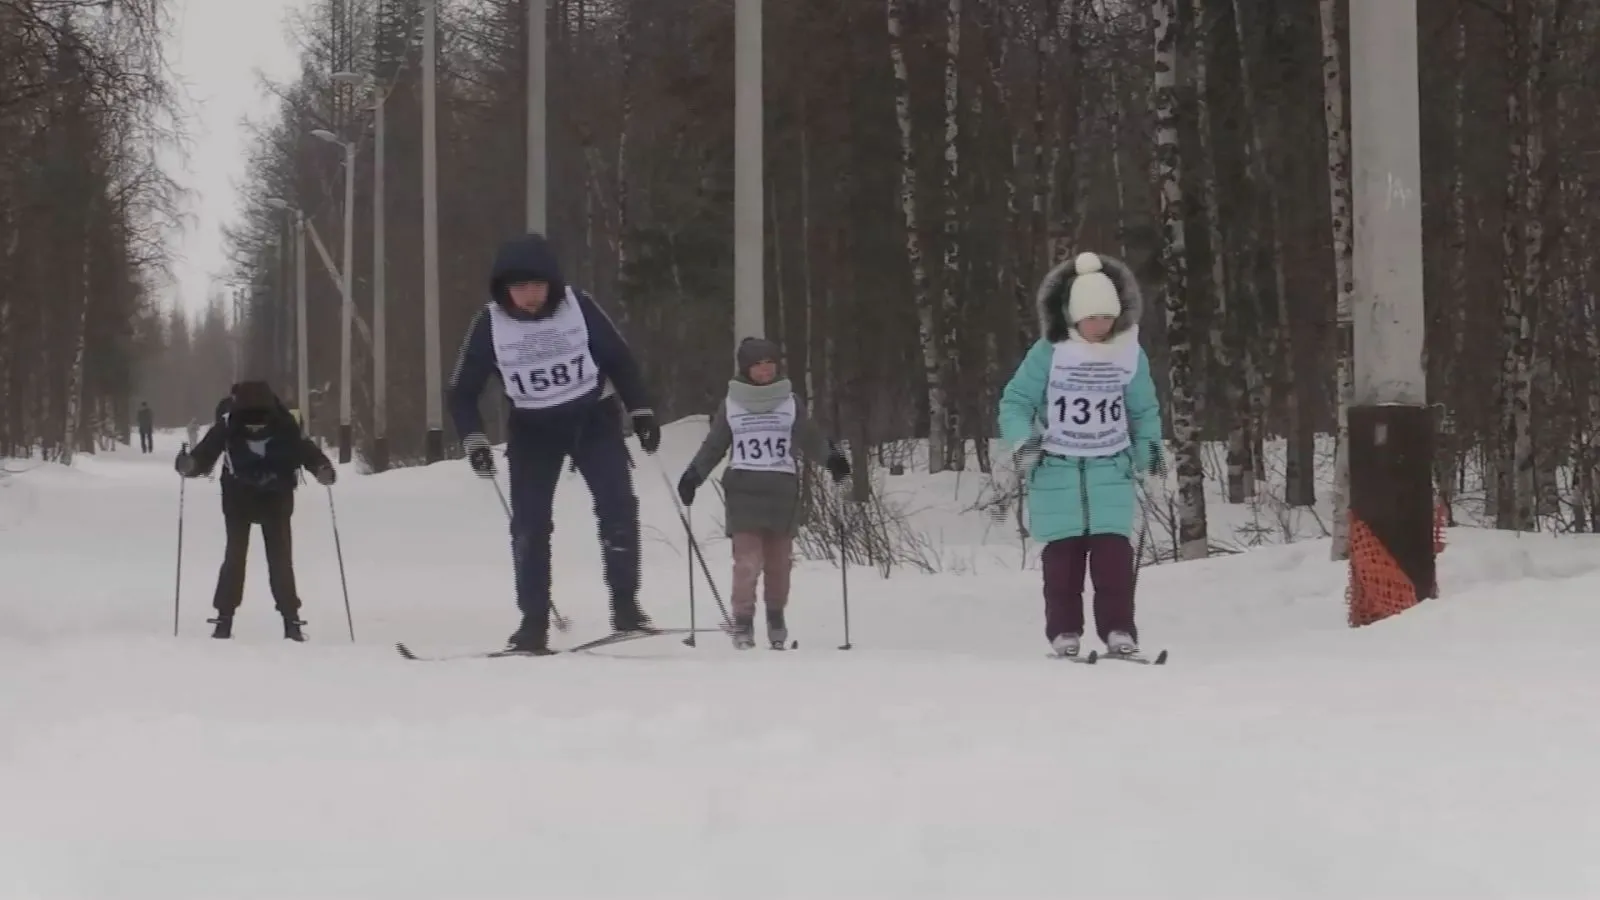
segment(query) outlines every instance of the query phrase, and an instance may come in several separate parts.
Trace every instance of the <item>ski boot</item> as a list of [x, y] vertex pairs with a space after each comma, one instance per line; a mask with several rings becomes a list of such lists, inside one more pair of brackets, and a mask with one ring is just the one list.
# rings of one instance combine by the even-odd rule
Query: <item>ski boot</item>
[[767, 614], [767, 635], [771, 649], [778, 650], [787, 650], [789, 645], [789, 637], [783, 609], [776, 610], [768, 609]]
[[1059, 657], [1077, 657], [1081, 649], [1081, 635], [1074, 633], [1067, 633], [1056, 636], [1051, 642], [1052, 653]]
[[231, 639], [232, 635], [233, 615], [229, 613], [220, 613], [214, 618], [207, 620], [215, 626], [212, 636], [215, 639]]
[[533, 655], [551, 655], [556, 652], [548, 648], [548, 616], [542, 622], [538, 617], [525, 615], [516, 631], [509, 636], [503, 652], [507, 653]]
[[1137, 656], [1140, 651], [1136, 642], [1127, 632], [1115, 631], [1109, 634], [1106, 641], [1108, 654], [1118, 656]]
[[655, 628], [636, 600], [612, 601], [611, 624], [614, 632], [620, 634], [636, 633], [643, 634], [658, 634], [660, 629]]
[[732, 626], [729, 632], [735, 649], [745, 650], [755, 647], [753, 616], [736, 616]]
[[298, 618], [297, 612], [283, 613], [284, 631], [284, 639], [300, 642], [304, 642], [306, 638], [302, 628], [306, 623]]

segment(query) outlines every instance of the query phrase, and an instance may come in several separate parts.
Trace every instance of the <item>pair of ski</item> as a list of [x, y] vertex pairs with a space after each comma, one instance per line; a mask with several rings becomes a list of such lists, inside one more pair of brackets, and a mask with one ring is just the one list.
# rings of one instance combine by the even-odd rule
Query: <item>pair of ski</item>
[[529, 657], [557, 655], [563, 653], [579, 653], [634, 640], [669, 635], [689, 635], [684, 641], [692, 646], [693, 635], [701, 633], [721, 633], [721, 628], [664, 628], [645, 631], [615, 632], [587, 642], [563, 649], [551, 649], [540, 652], [505, 649], [493, 651], [480, 651], [438, 656], [425, 656], [415, 653], [403, 642], [396, 644], [396, 649], [403, 658], [415, 661], [440, 661], [462, 659], [491, 659], [511, 657]]
[[[416, 653], [403, 642], [396, 644], [396, 651], [405, 659], [416, 661], [440, 661], [462, 659], [491, 659], [513, 657], [532, 657], [584, 652], [634, 640], [670, 635], [685, 635], [682, 643], [692, 647], [696, 645], [695, 636], [699, 634], [727, 634], [722, 628], [665, 628], [646, 631], [616, 632], [569, 648], [540, 651], [526, 651], [507, 649], [492, 651], [481, 651], [439, 656], [423, 656]], [[796, 649], [799, 642], [794, 641], [786, 645], [780, 642], [771, 644], [771, 649], [778, 650]]]
[[1145, 665], [1166, 665], [1168, 658], [1168, 651], [1163, 649], [1152, 659], [1138, 652], [1130, 653], [1117, 653], [1109, 651], [1103, 655], [1096, 650], [1090, 650], [1087, 654], [1075, 655], [1069, 655], [1051, 654], [1051, 657], [1083, 665], [1095, 665], [1100, 659], [1105, 659]]

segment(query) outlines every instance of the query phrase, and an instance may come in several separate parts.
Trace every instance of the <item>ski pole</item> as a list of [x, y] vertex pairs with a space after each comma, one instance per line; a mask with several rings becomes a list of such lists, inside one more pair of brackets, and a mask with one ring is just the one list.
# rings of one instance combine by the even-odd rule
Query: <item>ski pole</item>
[[[552, 619], [557, 629], [564, 633], [568, 632], [572, 626], [570, 620], [563, 616], [552, 599], [548, 602]], [[506, 516], [508, 523], [515, 522], [511, 507], [504, 493], [497, 480], [490, 478]]]
[[[177, 527], [177, 558], [175, 580], [174, 613], [174, 638], [179, 635], [181, 600], [181, 576], [182, 566], [184, 502], [187, 479], [180, 474], [180, 492]], [[185, 443], [180, 446], [180, 455], [187, 453], [189, 445]]]
[[356, 642], [353, 627], [353, 621], [342, 553], [342, 547], [338, 528], [333, 493], [329, 485], [327, 491], [331, 519], [344, 603], [347, 615], [347, 623], [351, 641]]
[[[1130, 584], [1130, 601], [1136, 594], [1138, 576], [1150, 529], [1148, 497], [1147, 502], [1141, 504], [1142, 518], [1141, 532], [1133, 564], [1133, 569]], [[1152, 443], [1150, 447], [1151, 460], [1150, 471], [1164, 480], [1166, 475], [1164, 459], [1158, 444]]]
[[843, 610], [844, 643], [837, 649], [849, 651], [853, 647], [850, 637], [850, 625], [848, 575], [848, 562], [846, 550], [846, 540], [847, 532], [844, 514], [846, 498], [844, 488], [839, 493], [837, 523], [838, 558], [841, 577], [841, 594]]
[[[687, 573], [688, 579], [689, 617], [691, 633], [683, 639], [685, 646], [696, 647], [696, 603], [694, 569], [694, 558], [692, 554], [686, 554]], [[692, 540], [691, 514], [685, 509], [685, 524], [688, 538]]]
[[697, 560], [722, 616], [724, 629], [731, 632], [733, 625], [732, 618], [723, 602], [697, 540], [694, 537], [686, 511], [677, 495], [676, 488], [659, 457], [656, 456], [657, 469], [668, 489], [669, 496], [685, 528], [693, 558]]

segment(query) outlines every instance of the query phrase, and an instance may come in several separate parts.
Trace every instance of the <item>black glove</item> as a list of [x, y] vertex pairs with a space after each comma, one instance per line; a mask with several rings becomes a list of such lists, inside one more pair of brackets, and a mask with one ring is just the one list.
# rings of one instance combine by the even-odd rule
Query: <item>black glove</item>
[[187, 450], [182, 450], [177, 455], [174, 462], [174, 469], [180, 476], [185, 478], [194, 477], [196, 473], [196, 465]]
[[852, 471], [848, 458], [837, 449], [833, 449], [827, 458], [824, 465], [836, 483], [842, 483], [850, 478]]
[[701, 483], [701, 479], [692, 467], [683, 473], [677, 484], [678, 496], [685, 507], [692, 506], [697, 490]]
[[492, 449], [484, 435], [480, 433], [476, 433], [466, 436], [463, 441], [463, 446], [466, 450], [468, 462], [475, 474], [484, 478], [493, 478], [495, 474], [495, 465]]
[[337, 473], [333, 466], [325, 464], [314, 470], [313, 474], [318, 483], [324, 486], [331, 486], [337, 481]]
[[654, 454], [659, 447], [661, 439], [661, 432], [653, 412], [649, 410], [639, 410], [630, 413], [635, 434], [638, 438], [642, 449], [648, 454]]

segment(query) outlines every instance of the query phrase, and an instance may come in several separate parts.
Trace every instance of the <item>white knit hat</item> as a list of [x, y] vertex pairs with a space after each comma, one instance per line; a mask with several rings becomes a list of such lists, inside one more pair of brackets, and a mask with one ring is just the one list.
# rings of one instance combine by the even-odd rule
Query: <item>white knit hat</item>
[[1073, 326], [1084, 319], [1095, 316], [1119, 316], [1123, 310], [1117, 288], [1109, 276], [1104, 273], [1100, 257], [1096, 253], [1086, 252], [1075, 257], [1074, 266], [1076, 276], [1070, 286], [1067, 308], [1068, 320]]

